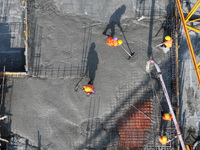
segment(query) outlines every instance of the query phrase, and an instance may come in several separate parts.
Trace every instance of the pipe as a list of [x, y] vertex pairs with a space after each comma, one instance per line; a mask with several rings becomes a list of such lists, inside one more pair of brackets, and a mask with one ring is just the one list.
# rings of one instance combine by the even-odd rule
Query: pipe
[[155, 65], [156, 69], [159, 74], [159, 76], [163, 90], [168, 104], [170, 112], [173, 118], [172, 118], [175, 125], [176, 131], [177, 131], [177, 135], [181, 144], [182, 150], [186, 150], [186, 148], [183, 140], [182, 135], [180, 131], [178, 123], [176, 119], [175, 112], [174, 114], [173, 108], [171, 104], [171, 102], [166, 88], [162, 75], [160, 68], [155, 60], [151, 59], [150, 62], [151, 63], [153, 63]]

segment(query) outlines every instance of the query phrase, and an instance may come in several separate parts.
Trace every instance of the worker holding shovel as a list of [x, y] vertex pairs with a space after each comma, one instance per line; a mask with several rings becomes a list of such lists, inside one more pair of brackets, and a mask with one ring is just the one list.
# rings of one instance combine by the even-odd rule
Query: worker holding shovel
[[78, 84], [76, 85], [75, 90], [76, 91], [79, 89], [84, 92], [87, 93], [88, 96], [92, 94], [95, 94], [95, 89], [93, 85], [92, 86], [93, 82], [90, 80], [87, 85], [84, 85], [83, 88], [80, 88]]
[[129, 55], [129, 60], [133, 55], [134, 53], [131, 54], [129, 53], [128, 52], [122, 45], [123, 41], [119, 39], [116, 37], [112, 38], [114, 37], [109, 36], [107, 40], [107, 43], [106, 44], [110, 46], [116, 46], [114, 47], [119, 46], [121, 46], [125, 52]]

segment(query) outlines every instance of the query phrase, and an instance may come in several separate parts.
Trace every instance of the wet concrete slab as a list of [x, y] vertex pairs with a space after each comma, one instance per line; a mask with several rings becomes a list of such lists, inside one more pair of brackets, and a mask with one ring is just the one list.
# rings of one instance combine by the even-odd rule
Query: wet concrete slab
[[[161, 28], [163, 23], [166, 19], [166, 13], [169, 8], [167, 1], [155, 2], [150, 4], [146, 1], [116, 1], [111, 5], [106, 1], [96, 3], [89, 1], [70, 1], [36, 0], [29, 4], [30, 12], [30, 25], [31, 29], [30, 34], [31, 65], [30, 69], [33, 75], [39, 77], [20, 79], [10, 78], [7, 83], [9, 88], [6, 97], [6, 111], [12, 114], [9, 118], [10, 130], [29, 140], [29, 144], [42, 149], [47, 149], [51, 150], [60, 149], [82, 149], [90, 147], [99, 149], [112, 148], [116, 146], [114, 141], [120, 136], [116, 132], [113, 122], [121, 117], [121, 112], [125, 112], [126, 99], [141, 100], [144, 95], [145, 99], [151, 99], [160, 111], [160, 101], [166, 106], [166, 102], [163, 96], [162, 89], [158, 80], [155, 69], [152, 69], [152, 76], [146, 73], [146, 63], [152, 56], [156, 59], [160, 66], [168, 89], [170, 92], [171, 84], [171, 78], [170, 53], [165, 53], [160, 49], [155, 47], [162, 42], [165, 34], [164, 28]], [[106, 29], [110, 23], [111, 16], [118, 16], [118, 23], [114, 25], [114, 32], [109, 28], [106, 34], [111, 34], [123, 40], [123, 47], [130, 52], [135, 52], [135, 55], [129, 60], [127, 60], [128, 56], [124, 50], [120, 47], [109, 47], [106, 43], [107, 38], [102, 34]], [[92, 77], [94, 80], [95, 94], [88, 97], [81, 91], [74, 91], [75, 86], [81, 79], [79, 86], [82, 87], [89, 82]], [[153, 138], [149, 137], [151, 143], [157, 142], [156, 146], [160, 146], [157, 140], [158, 133], [156, 132]], [[156, 95], [151, 96], [144, 92], [150, 88]], [[158, 124], [160, 124], [161, 117], [160, 114], [154, 116]], [[123, 7], [127, 8], [120, 12], [116, 11]], [[88, 75], [81, 80], [83, 74]], [[41, 138], [38, 141], [38, 131]], [[167, 107], [161, 110], [168, 111]], [[144, 18], [140, 19], [143, 14]], [[169, 136], [174, 135], [170, 133]]]

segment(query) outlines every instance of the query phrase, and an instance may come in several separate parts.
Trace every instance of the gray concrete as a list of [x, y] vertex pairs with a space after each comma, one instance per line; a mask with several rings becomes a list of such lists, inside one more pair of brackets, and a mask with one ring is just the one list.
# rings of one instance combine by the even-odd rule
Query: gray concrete
[[[25, 141], [21, 148], [25, 149], [26, 145], [31, 145], [37, 149], [60, 150], [73, 149], [82, 149], [90, 146], [99, 149], [112, 147], [113, 141], [117, 138], [116, 135], [109, 134], [110, 128], [108, 122], [112, 122], [113, 117], [117, 116], [118, 112], [123, 108], [123, 97], [117, 95], [121, 90], [134, 91], [132, 95], [137, 95], [144, 94], [143, 88], [151, 88], [154, 92], [158, 93], [159, 99], [151, 98], [158, 106], [162, 96], [161, 88], [157, 88], [159, 83], [149, 77], [145, 71], [146, 67], [146, 63], [152, 56], [157, 60], [161, 67], [167, 86], [170, 92], [171, 79], [170, 75], [170, 53], [165, 53], [154, 46], [163, 43], [164, 31], [161, 27], [170, 8], [169, 1], [143, 1], [129, 0], [125, 2], [119, 0], [110, 2], [106, 1], [97, 1], [96, 2], [72, 0], [74, 1], [55, 0], [36, 0], [31, 2], [29, 6], [30, 10], [29, 27], [31, 28], [30, 33], [30, 51], [31, 49], [30, 70], [32, 75], [40, 78], [29, 78], [21, 79], [9, 78], [7, 83], [8, 91], [6, 94], [6, 113], [10, 114], [7, 124], [7, 130], [19, 135], [28, 140], [28, 144]], [[135, 56], [129, 60], [127, 55], [121, 47], [108, 47], [106, 44], [106, 38], [102, 33], [109, 23], [111, 16], [115, 19], [117, 19], [120, 26], [115, 25], [115, 30], [114, 35], [123, 40], [123, 46], [130, 52], [135, 52]], [[76, 92], [74, 90], [75, 85], [81, 80], [80, 75], [87, 73], [88, 76], [84, 77], [80, 83], [80, 88], [90, 80], [89, 78], [94, 78], [94, 86], [96, 90], [96, 94], [89, 97], [80, 90]], [[125, 6], [125, 11], [115, 11], [123, 5]], [[115, 102], [117, 98], [122, 99], [122, 102], [116, 105]], [[131, 82], [133, 84], [130, 89], [126, 89]], [[144, 20], [139, 21], [137, 20], [144, 15]], [[158, 122], [160, 121], [160, 116], [155, 116]], [[157, 142], [157, 135], [154, 135], [155, 142]], [[106, 32], [110, 34], [110, 29]], [[157, 146], [161, 146], [158, 142]]]

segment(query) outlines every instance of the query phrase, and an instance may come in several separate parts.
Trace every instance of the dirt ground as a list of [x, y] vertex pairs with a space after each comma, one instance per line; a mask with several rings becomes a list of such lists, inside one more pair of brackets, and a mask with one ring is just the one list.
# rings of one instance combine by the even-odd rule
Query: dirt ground
[[[152, 57], [156, 59], [160, 66], [170, 95], [171, 80], [170, 63], [170, 53], [165, 53], [160, 49], [155, 46], [162, 43], [166, 32], [162, 27], [163, 23], [166, 19], [166, 16], [170, 14], [170, 1], [156, 1], [128, 0], [124, 2], [120, 0], [105, 1], [95, 1], [85, 0], [80, 2], [79, 0], [33, 0], [28, 4], [30, 36], [29, 42], [30, 46], [30, 72], [34, 78], [9, 78], [7, 82], [8, 90], [6, 94], [6, 112], [10, 114], [7, 124], [7, 130], [12, 132], [20, 137], [21, 141], [13, 138], [13, 145], [17, 141], [22, 144], [21, 149], [28, 149], [61, 150], [87, 149], [89, 147], [100, 149], [109, 149], [109, 147], [115, 147], [112, 142], [117, 138], [116, 134], [110, 134], [112, 128], [108, 127], [110, 122], [121, 112], [125, 95], [119, 93], [123, 90], [134, 93], [131, 95], [145, 95], [144, 91], [150, 87], [157, 93], [162, 93], [158, 82], [152, 80], [146, 72], [146, 62]], [[185, 73], [183, 78], [181, 84], [184, 88], [180, 90], [180, 100], [182, 107], [181, 114], [185, 115], [181, 121], [185, 121], [182, 127], [198, 129], [198, 86], [193, 73], [189, 74]], [[180, 63], [184, 66], [179, 68], [183, 76], [183, 72], [190, 72], [193, 67], [187, 52], [181, 53], [187, 46], [182, 37], [179, 55], [181, 59]], [[134, 53], [133, 57], [127, 61], [128, 56], [124, 50], [120, 47], [109, 47], [106, 43], [107, 38], [102, 34], [105, 30], [107, 34], [113, 35], [123, 40], [123, 46], [130, 53]], [[74, 91], [76, 84], [80, 81], [80, 87], [88, 83], [90, 79], [94, 79], [95, 94], [88, 97], [81, 91]], [[119, 103], [115, 103], [118, 99], [123, 100]], [[156, 103], [155, 98], [149, 97], [151, 99]], [[196, 124], [190, 122], [195, 119]], [[190, 65], [190, 71], [186, 66]], [[192, 99], [197, 102], [194, 104]], [[11, 149], [16, 147], [10, 146]], [[114, 24], [110, 23], [114, 20]]]

